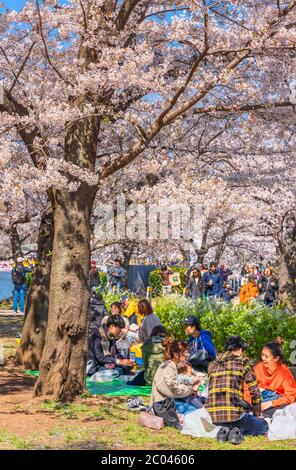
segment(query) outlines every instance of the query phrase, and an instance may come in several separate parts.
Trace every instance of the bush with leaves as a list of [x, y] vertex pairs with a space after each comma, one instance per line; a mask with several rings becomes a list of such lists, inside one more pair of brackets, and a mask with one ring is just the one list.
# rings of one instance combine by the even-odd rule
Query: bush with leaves
[[164, 326], [172, 336], [181, 339], [186, 339], [183, 323], [184, 317], [188, 315], [196, 315], [200, 320], [203, 329], [207, 329], [211, 331], [215, 346], [218, 352], [222, 352], [224, 348], [224, 344], [227, 337], [233, 335], [241, 335], [248, 345], [248, 356], [256, 360], [260, 359], [261, 350], [265, 343], [275, 340], [278, 335], [284, 339], [284, 353], [287, 361], [291, 354], [290, 343], [296, 339], [296, 318], [288, 314], [282, 306], [276, 306], [271, 308], [257, 302], [250, 306], [229, 304], [221, 301], [208, 300], [204, 301], [198, 301], [172, 294], [164, 297], [160, 297], [156, 300], [155, 307], [155, 312], [161, 320]]
[[[151, 271], [149, 275], [149, 287], [151, 288], [152, 296], [153, 297], [157, 297], [162, 295], [163, 282], [162, 281], [161, 274], [161, 270], [157, 269], [152, 271]], [[173, 272], [179, 272], [180, 274], [181, 284], [178, 286], [174, 286], [173, 288], [173, 292], [176, 293], [183, 293], [183, 291], [186, 285], [186, 268], [175, 266], [171, 267], [168, 268]]]

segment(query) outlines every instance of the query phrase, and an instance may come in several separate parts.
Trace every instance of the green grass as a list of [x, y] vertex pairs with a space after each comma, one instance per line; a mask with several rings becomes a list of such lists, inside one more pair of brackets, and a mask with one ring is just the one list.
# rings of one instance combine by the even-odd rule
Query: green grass
[[6, 431], [7, 430], [0, 429], [0, 446], [1, 450], [20, 449], [26, 450], [32, 448], [32, 443], [26, 440], [20, 438], [14, 434], [11, 433]]

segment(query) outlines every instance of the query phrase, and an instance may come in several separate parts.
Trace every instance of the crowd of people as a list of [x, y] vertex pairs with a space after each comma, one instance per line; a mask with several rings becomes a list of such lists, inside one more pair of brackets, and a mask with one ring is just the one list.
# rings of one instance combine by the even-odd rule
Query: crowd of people
[[262, 264], [258, 266], [250, 265], [245, 265], [242, 270], [240, 275], [239, 282], [232, 282], [233, 271], [223, 263], [219, 267], [216, 262], [212, 262], [208, 265], [194, 266], [188, 271], [188, 279], [186, 287], [186, 294], [192, 298], [220, 298], [227, 302], [229, 302], [237, 296], [239, 296], [239, 302], [248, 305], [253, 301], [257, 300], [262, 302], [269, 306], [273, 305], [277, 302], [279, 286], [278, 280], [271, 265], [264, 267]]
[[[88, 376], [110, 370], [118, 376], [126, 375], [131, 376], [127, 383], [131, 386], [152, 385], [150, 405], [160, 404], [167, 399], [177, 400], [199, 409], [204, 407], [210, 415], [213, 424], [220, 427], [216, 438], [221, 441], [229, 441], [235, 444], [242, 442], [244, 434], [253, 435], [267, 434], [269, 420], [277, 409], [283, 408], [296, 401], [296, 381], [291, 371], [284, 363], [283, 354], [279, 342], [267, 342], [256, 365], [246, 355], [247, 346], [240, 336], [232, 336], [226, 340], [224, 352], [217, 354], [211, 332], [203, 329], [197, 316], [191, 315], [184, 318], [184, 334], [189, 338], [187, 342], [171, 338], [153, 310], [151, 303], [145, 298], [137, 303], [122, 295], [121, 302], [114, 302], [111, 306], [111, 312], [107, 314], [100, 294], [93, 293], [91, 300], [91, 321], [87, 372]], [[133, 343], [141, 343], [143, 369], [135, 374], [135, 362], [129, 354]]]

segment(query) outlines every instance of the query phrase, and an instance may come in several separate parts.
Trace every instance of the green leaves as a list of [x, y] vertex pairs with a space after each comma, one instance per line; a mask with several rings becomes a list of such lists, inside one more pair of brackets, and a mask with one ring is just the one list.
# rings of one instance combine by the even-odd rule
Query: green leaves
[[255, 303], [251, 306], [227, 304], [220, 301], [196, 301], [175, 294], [170, 296], [161, 297], [156, 300], [155, 311], [170, 334], [175, 337], [181, 339], [185, 339], [183, 320], [185, 316], [190, 314], [196, 315], [200, 318], [203, 329], [207, 329], [211, 331], [214, 343], [218, 352], [223, 351], [226, 338], [232, 335], [241, 335], [248, 345], [248, 355], [252, 358], [258, 360], [260, 356], [262, 348], [266, 343], [275, 340], [276, 336], [281, 336], [284, 340], [284, 351], [287, 361], [291, 353], [290, 346], [290, 342], [296, 338], [296, 318], [288, 314], [283, 307], [277, 306], [270, 308], [259, 303]]

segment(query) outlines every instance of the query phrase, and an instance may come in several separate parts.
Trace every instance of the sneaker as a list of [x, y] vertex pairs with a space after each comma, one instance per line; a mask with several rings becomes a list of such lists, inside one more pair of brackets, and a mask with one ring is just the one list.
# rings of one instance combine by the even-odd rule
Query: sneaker
[[225, 427], [221, 427], [218, 432], [216, 437], [218, 442], [226, 442], [228, 441], [228, 437], [230, 433], [230, 429]]
[[230, 432], [228, 438], [229, 442], [235, 445], [241, 444], [243, 442], [244, 438], [239, 428], [233, 428]]
[[133, 398], [135, 399], [129, 399], [127, 402], [127, 404], [128, 410], [133, 411], [145, 411], [146, 409], [145, 405], [143, 404], [142, 399], [138, 398]]

